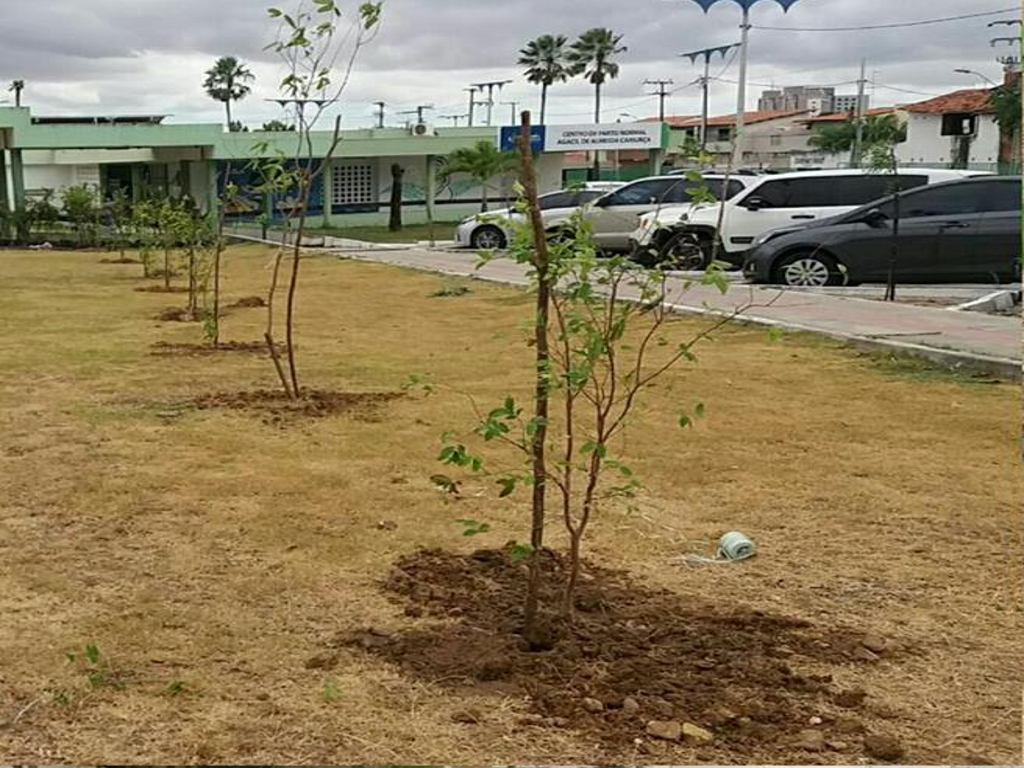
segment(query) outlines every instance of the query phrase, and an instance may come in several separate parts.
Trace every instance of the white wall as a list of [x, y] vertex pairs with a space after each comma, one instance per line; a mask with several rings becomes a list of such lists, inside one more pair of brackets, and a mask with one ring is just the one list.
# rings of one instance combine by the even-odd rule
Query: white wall
[[[944, 168], [953, 162], [954, 138], [941, 135], [942, 115], [909, 113], [907, 126], [908, 130], [907, 141], [897, 146], [897, 154], [900, 162], [913, 165], [936, 165]], [[983, 115], [979, 117], [978, 134], [972, 142], [970, 152], [969, 163], [973, 165], [994, 165], [998, 163], [1000, 142], [999, 127], [993, 116]]]

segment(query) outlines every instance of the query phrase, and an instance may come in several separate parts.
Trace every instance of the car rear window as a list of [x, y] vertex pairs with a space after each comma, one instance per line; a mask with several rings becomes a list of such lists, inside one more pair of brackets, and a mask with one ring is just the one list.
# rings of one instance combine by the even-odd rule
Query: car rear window
[[579, 196], [579, 192], [567, 191], [546, 195], [540, 198], [539, 202], [541, 210], [549, 210], [561, 208], [569, 208], [574, 207], [579, 204], [577, 201]]
[[765, 207], [784, 208], [851, 207], [863, 205], [897, 191], [904, 191], [925, 185], [928, 181], [928, 176], [912, 174], [891, 175], [881, 173], [877, 174], [828, 176], [790, 179], [782, 178], [767, 181], [751, 192], [750, 197], [756, 197], [764, 201]]
[[[714, 199], [719, 201], [723, 199], [723, 179], [706, 179], [700, 180], [680, 179], [672, 184], [666, 194], [665, 203], [684, 204], [692, 202], [697, 196], [701, 194], [701, 190], [706, 190]], [[725, 194], [724, 199], [728, 200], [740, 193], [745, 187], [741, 182], [730, 179], [725, 188]]]

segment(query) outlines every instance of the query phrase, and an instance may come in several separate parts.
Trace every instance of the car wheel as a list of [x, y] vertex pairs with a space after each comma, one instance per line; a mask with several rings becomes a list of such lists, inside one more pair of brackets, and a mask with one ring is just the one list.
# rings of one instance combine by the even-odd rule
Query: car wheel
[[710, 247], [706, 240], [691, 232], [680, 232], [670, 238], [663, 247], [660, 256], [660, 268], [687, 271], [705, 270], [710, 262]]
[[497, 250], [504, 249], [507, 244], [507, 238], [500, 228], [492, 225], [486, 225], [477, 228], [472, 234], [470, 241], [472, 248], [480, 250]]
[[775, 268], [775, 274], [776, 282], [793, 287], [822, 287], [839, 285], [843, 284], [843, 277], [836, 261], [831, 256], [811, 251], [806, 251], [792, 254], [782, 259]]

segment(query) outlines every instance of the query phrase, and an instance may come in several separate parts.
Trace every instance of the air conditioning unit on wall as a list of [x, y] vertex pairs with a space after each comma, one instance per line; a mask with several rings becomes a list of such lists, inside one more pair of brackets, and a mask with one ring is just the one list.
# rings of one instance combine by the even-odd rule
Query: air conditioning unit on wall
[[410, 126], [409, 130], [411, 135], [418, 137], [432, 136], [436, 135], [434, 128], [426, 123], [417, 123]]

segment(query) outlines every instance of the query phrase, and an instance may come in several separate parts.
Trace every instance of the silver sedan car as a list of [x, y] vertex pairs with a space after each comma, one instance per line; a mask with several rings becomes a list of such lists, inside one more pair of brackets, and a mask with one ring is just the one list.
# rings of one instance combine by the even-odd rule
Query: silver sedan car
[[[520, 214], [515, 211], [507, 208], [474, 215], [463, 220], [459, 225], [455, 234], [455, 245], [461, 247], [469, 247], [479, 250], [499, 250], [507, 247], [511, 235], [503, 220], [519, 220]], [[578, 188], [553, 192], [540, 196], [539, 200], [543, 218], [546, 226], [551, 226], [568, 219], [582, 206], [622, 186], [621, 182], [587, 182]]]

